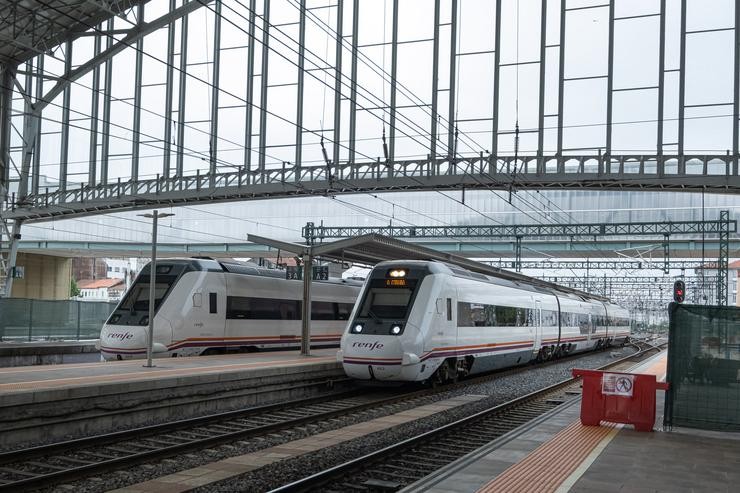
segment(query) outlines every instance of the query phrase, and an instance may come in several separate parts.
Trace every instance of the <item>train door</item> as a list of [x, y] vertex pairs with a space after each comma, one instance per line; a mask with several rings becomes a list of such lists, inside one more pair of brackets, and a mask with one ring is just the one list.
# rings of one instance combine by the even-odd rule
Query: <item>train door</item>
[[427, 330], [428, 335], [424, 340], [424, 351], [431, 351], [438, 348], [457, 346], [458, 342], [457, 317], [455, 312], [457, 296], [456, 289], [452, 283], [445, 281], [441, 288], [435, 301], [435, 310], [431, 330]]
[[535, 300], [535, 307], [532, 319], [533, 319], [533, 335], [534, 343], [533, 352], [539, 352], [542, 342], [542, 309], [540, 300]]
[[193, 336], [204, 341], [204, 346], [215, 347], [223, 345], [225, 334], [226, 304], [226, 276], [222, 273], [207, 273], [205, 280], [193, 296], [193, 318], [192, 322], [194, 329]]

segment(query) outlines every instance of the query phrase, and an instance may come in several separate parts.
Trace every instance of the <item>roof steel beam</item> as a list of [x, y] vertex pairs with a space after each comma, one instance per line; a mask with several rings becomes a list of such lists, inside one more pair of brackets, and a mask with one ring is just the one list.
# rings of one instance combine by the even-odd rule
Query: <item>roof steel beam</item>
[[[287, 164], [281, 168], [257, 171], [239, 170], [216, 174], [212, 184], [208, 176], [173, 176], [166, 179], [152, 179], [80, 186], [68, 183], [67, 190], [52, 190], [47, 193], [31, 194], [20, 204], [5, 204], [4, 217], [28, 220], [39, 220], [60, 216], [72, 217], [127, 209], [153, 207], [161, 205], [275, 198], [332, 194], [373, 193], [387, 191], [459, 190], [490, 189], [507, 190], [512, 177], [505, 173], [488, 174], [489, 158], [457, 158], [448, 170], [446, 159], [417, 160], [392, 163], [394, 170], [391, 179], [385, 162], [331, 164], [329, 171], [334, 181], [328, 182], [326, 165], [309, 167]], [[586, 172], [549, 172], [542, 175], [522, 173], [517, 176], [517, 189], [617, 189], [622, 190], [740, 192], [740, 177], [735, 175], [708, 175], [684, 174], [661, 178], [652, 172], [602, 175], [587, 170], [598, 165], [599, 156], [548, 156], [545, 161], [555, 160], [564, 164], [578, 163]], [[682, 156], [685, 162], [707, 169], [707, 164], [714, 161], [728, 162], [734, 158], [726, 155], [710, 156]], [[620, 169], [624, 169], [625, 163], [632, 162], [646, 170], [645, 162], [660, 159], [654, 156], [610, 156], [611, 160], [621, 162]], [[520, 162], [536, 164], [537, 156], [518, 157]], [[675, 163], [680, 156], [664, 155], [659, 158]], [[514, 157], [499, 157], [498, 162], [512, 161]], [[658, 230], [656, 235], [670, 231]]]
[[394, 237], [431, 238], [452, 238], [457, 237], [480, 238], [563, 237], [574, 238], [608, 236], [649, 236], [706, 233], [737, 232], [737, 220], [707, 220], [702, 221], [609, 223], [551, 224], [501, 225], [430, 226], [335, 227], [316, 226], [313, 231], [313, 237], [318, 239], [348, 237], [358, 236], [373, 233]]

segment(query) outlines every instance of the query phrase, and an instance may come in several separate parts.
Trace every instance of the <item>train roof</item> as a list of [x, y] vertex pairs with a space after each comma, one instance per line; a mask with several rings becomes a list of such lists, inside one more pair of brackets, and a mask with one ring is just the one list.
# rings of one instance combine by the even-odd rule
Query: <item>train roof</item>
[[484, 274], [480, 272], [475, 272], [457, 265], [433, 260], [426, 261], [420, 260], [403, 261], [399, 260], [380, 262], [377, 266], [394, 265], [417, 265], [426, 264], [430, 266], [430, 270], [434, 273], [446, 272], [459, 277], [470, 278], [499, 285], [523, 289], [534, 292], [544, 290], [562, 297], [568, 297], [585, 301], [594, 300], [614, 304], [607, 298], [544, 281], [518, 273], [513, 273], [506, 271]]
[[[184, 264], [189, 266], [191, 270], [196, 271], [224, 272], [232, 274], [236, 274], [247, 275], [280, 279], [286, 279], [286, 273], [284, 270], [264, 268], [252, 263], [244, 262], [233, 260], [218, 260], [208, 257], [193, 257], [188, 259], [178, 258], [165, 258], [157, 260], [157, 264]], [[355, 280], [348, 280], [336, 278], [329, 278], [331, 279], [316, 282], [339, 284], [345, 284], [361, 286], [363, 283]], [[142, 270], [142, 274], [148, 274], [149, 263]]]

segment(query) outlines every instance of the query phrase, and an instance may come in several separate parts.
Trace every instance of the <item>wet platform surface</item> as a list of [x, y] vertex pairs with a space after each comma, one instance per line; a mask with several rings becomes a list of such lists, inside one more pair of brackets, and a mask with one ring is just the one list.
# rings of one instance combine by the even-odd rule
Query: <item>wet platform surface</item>
[[[723, 492], [736, 491], [740, 480], [740, 434], [710, 432], [690, 429], [676, 429], [670, 432], [661, 431], [664, 392], [658, 391], [656, 431], [649, 433], [636, 432], [630, 425], [604, 423], [599, 427], [587, 427], [580, 424], [580, 397], [568, 402], [542, 417], [459, 460], [430, 477], [406, 488], [404, 492], [431, 492], [435, 493], [470, 492], [488, 493], [505, 491], [560, 492]], [[666, 353], [661, 353], [632, 369], [632, 373], [652, 373], [660, 379], [665, 379]]]
[[115, 361], [74, 364], [0, 368], [0, 396], [11, 393], [33, 390], [55, 389], [85, 386], [93, 386], [105, 383], [136, 382], [161, 379], [167, 377], [184, 377], [218, 373], [228, 373], [254, 369], [299, 367], [318, 364], [336, 363], [336, 349], [312, 349], [312, 356], [301, 356], [298, 350], [177, 358], [155, 358], [153, 368], [142, 367], [146, 360]]

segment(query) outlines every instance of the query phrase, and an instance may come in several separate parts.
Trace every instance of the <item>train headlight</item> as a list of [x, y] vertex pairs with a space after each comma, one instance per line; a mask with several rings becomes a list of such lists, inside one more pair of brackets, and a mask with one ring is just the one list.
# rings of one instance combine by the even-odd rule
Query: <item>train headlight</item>
[[364, 325], [362, 324], [356, 324], [352, 329], [354, 333], [361, 333], [364, 327]]
[[402, 331], [402, 326], [397, 324], [396, 324], [392, 326], [390, 330], [391, 334], [396, 335], [400, 334]]
[[388, 276], [394, 278], [402, 278], [406, 276], [406, 270], [404, 269], [393, 269], [388, 272]]

